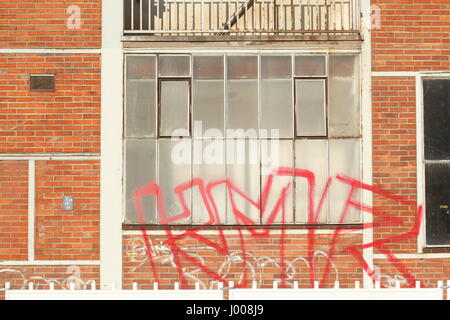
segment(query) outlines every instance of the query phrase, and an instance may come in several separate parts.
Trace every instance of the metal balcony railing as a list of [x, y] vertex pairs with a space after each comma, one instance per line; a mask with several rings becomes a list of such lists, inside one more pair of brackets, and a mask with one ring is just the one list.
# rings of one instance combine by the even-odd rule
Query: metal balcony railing
[[124, 35], [237, 35], [282, 35], [351, 34], [358, 33], [360, 26], [360, 13], [359, 0], [124, 0]]

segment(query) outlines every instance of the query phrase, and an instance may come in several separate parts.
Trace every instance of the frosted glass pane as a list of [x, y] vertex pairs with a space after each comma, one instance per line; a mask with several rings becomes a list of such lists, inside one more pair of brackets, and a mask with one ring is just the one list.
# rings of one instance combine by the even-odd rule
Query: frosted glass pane
[[261, 56], [261, 79], [291, 79], [292, 73], [291, 60], [293, 59], [289, 56]]
[[190, 56], [184, 55], [160, 55], [158, 61], [159, 75], [166, 77], [189, 77], [191, 73], [190, 72]]
[[252, 129], [255, 134], [258, 129], [258, 85], [257, 80], [228, 80], [228, 89], [227, 93], [228, 97], [227, 122], [226, 129], [241, 129], [245, 130]]
[[[217, 182], [226, 179], [225, 152], [225, 147], [224, 140], [214, 139], [216, 140], [193, 140], [193, 177], [201, 179], [206, 187], [209, 183]], [[212, 203], [211, 206], [212, 213], [209, 213], [198, 187], [194, 187], [193, 192], [193, 224], [203, 224], [210, 221], [210, 214], [214, 217], [215, 224], [226, 224], [226, 184], [221, 184], [210, 190], [215, 203], [217, 211], [215, 215]]]
[[257, 56], [227, 56], [227, 71], [228, 79], [257, 79], [258, 75], [258, 69]]
[[171, 136], [174, 130], [181, 129], [189, 130], [189, 81], [161, 81], [160, 86], [160, 136]]
[[295, 178], [295, 221], [299, 223], [309, 223], [309, 208], [312, 207], [317, 218], [312, 220], [310, 223], [327, 223], [328, 207], [327, 196], [325, 199], [321, 208], [320, 212], [318, 212], [318, 206], [328, 178], [328, 140], [295, 140], [295, 168], [300, 169], [309, 170], [314, 174], [315, 180], [314, 196], [313, 197], [314, 202], [311, 207], [308, 198], [309, 187], [306, 178], [301, 177]]
[[198, 80], [201, 79], [224, 79], [224, 56], [194, 56], [193, 60], [194, 70], [194, 79]]
[[306, 77], [313, 76], [326, 76], [326, 56], [295, 56], [295, 76], [302, 76]]
[[126, 80], [126, 97], [125, 120], [125, 137], [156, 137], [156, 121], [157, 117], [156, 108], [156, 80]]
[[261, 80], [261, 129], [266, 129], [268, 132], [268, 136], [271, 136], [271, 129], [277, 129], [280, 138], [292, 138], [294, 134], [293, 131], [293, 114], [292, 91], [292, 80]]
[[194, 122], [193, 133], [193, 137], [202, 136], [206, 137], [215, 136], [223, 136], [224, 132], [224, 80], [194, 80], [193, 85], [193, 118]]
[[[361, 177], [360, 158], [360, 139], [330, 139], [329, 145], [330, 176], [333, 177], [337, 175], [344, 175], [359, 181]], [[335, 179], [330, 187], [329, 205], [330, 207], [330, 223], [339, 223], [340, 218], [347, 198], [349, 194], [351, 187], [347, 184]], [[343, 221], [345, 223], [360, 222], [361, 218], [359, 210], [353, 207], [350, 207]], [[360, 190], [353, 196], [353, 201], [357, 202], [361, 202], [361, 192]]]
[[[186, 183], [191, 180], [191, 142], [187, 139], [182, 139], [182, 141], [174, 141], [163, 139], [158, 139], [158, 152], [159, 150], [158, 161], [159, 166], [158, 175], [158, 179], [164, 199], [164, 203], [168, 218], [176, 216], [183, 212], [181, 202], [176, 195], [174, 190], [178, 185]], [[187, 189], [183, 194], [187, 205], [191, 212], [191, 197], [192, 193], [190, 189]], [[172, 224], [191, 224], [191, 213], [188, 218], [178, 219], [172, 222]]]
[[[269, 174], [273, 174], [280, 168], [290, 169], [290, 174], [285, 176], [281, 175], [274, 175], [273, 181], [269, 191], [264, 198], [262, 197], [262, 201], [266, 200], [266, 204], [262, 209], [262, 224], [269, 224], [292, 223], [294, 218], [293, 207], [293, 201], [294, 187], [293, 182], [294, 152], [292, 140], [269, 140], [263, 139], [260, 146], [261, 154], [261, 194], [263, 194], [267, 183]], [[283, 190], [287, 187], [284, 202], [284, 219], [282, 208], [276, 212], [274, 221], [271, 217], [277, 203], [281, 199]]]
[[329, 98], [329, 133], [330, 137], [360, 137], [360, 103], [359, 96], [360, 92], [359, 85], [359, 73], [358, 62], [359, 60], [357, 56], [330, 56]]
[[325, 91], [325, 80], [296, 80], [296, 106], [297, 128], [297, 136], [326, 136], [326, 132]]
[[147, 55], [143, 56], [139, 55], [126, 55], [126, 79], [155, 79], [156, 72], [155, 71], [156, 67], [155, 65], [156, 59], [156, 55]]
[[[260, 195], [260, 172], [259, 149], [259, 140], [246, 140], [237, 139], [235, 140], [226, 140], [227, 178], [240, 190], [253, 201], [258, 202]], [[257, 224], [260, 224], [260, 210], [237, 193], [233, 191], [232, 196], [237, 210]], [[227, 198], [227, 224], [246, 224], [237, 220], [233, 212], [230, 197]]]
[[[134, 224], [141, 223], [132, 198], [133, 191], [152, 182], [156, 182], [156, 140], [152, 139], [144, 139], [134, 140], [130, 139], [125, 141], [125, 202], [126, 212], [125, 223]], [[142, 209], [143, 213], [144, 223], [153, 224], [159, 224], [156, 207], [156, 196], [147, 196], [141, 198]]]

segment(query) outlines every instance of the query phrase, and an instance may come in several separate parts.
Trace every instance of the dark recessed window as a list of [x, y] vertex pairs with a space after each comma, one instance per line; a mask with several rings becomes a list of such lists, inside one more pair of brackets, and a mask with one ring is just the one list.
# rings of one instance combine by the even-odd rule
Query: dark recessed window
[[450, 130], [448, 124], [450, 120], [450, 79], [446, 78], [436, 79], [423, 79], [424, 126], [424, 149], [425, 171], [426, 233], [426, 245], [450, 245], [450, 198], [449, 194], [450, 186]]
[[55, 90], [55, 75], [53, 74], [34, 74], [30, 75], [30, 91], [35, 92], [54, 92]]

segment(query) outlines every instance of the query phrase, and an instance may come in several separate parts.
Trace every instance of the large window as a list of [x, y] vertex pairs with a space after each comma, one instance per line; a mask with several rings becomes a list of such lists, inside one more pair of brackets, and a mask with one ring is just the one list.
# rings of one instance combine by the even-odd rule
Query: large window
[[[213, 220], [215, 224], [229, 224], [308, 223], [308, 185], [305, 178], [294, 178], [288, 175], [274, 177], [269, 192], [265, 192], [270, 173], [279, 167], [311, 170], [315, 176], [314, 202], [318, 203], [329, 178], [341, 173], [359, 180], [361, 175], [361, 143], [359, 57], [355, 55], [237, 54], [208, 55], [169, 54], [126, 54], [124, 139], [125, 169], [124, 185], [126, 205], [124, 223], [131, 224], [145, 223], [150, 224], [203, 224]], [[356, 209], [346, 216], [344, 221], [338, 221], [350, 188], [347, 184], [331, 183], [325, 202], [314, 223], [360, 223], [361, 215]], [[132, 196], [134, 191], [150, 183], [156, 183], [160, 188], [163, 201], [158, 204], [155, 196], [146, 196], [141, 199], [143, 219], [139, 219]], [[284, 215], [271, 215], [285, 189]], [[195, 184], [181, 192], [182, 202], [176, 188], [195, 178], [208, 188]], [[190, 214], [180, 215], [183, 211], [182, 204], [188, 208]], [[161, 216], [162, 209], [166, 213], [166, 217]], [[202, 193], [206, 188], [209, 194]]]
[[424, 152], [425, 174], [425, 192], [426, 214], [426, 245], [450, 245], [450, 133], [450, 78], [430, 78], [423, 80], [424, 126]]

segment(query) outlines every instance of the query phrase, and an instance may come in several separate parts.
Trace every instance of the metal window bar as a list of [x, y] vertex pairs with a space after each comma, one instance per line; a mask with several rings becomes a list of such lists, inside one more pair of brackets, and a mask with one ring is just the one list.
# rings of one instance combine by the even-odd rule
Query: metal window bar
[[290, 0], [286, 2], [282, 0], [154, 0], [124, 0], [125, 7], [125, 27], [124, 34], [175, 35], [207, 35], [262, 34], [273, 35], [302, 34], [309, 35], [318, 34], [337, 35], [341, 34], [346, 35], [357, 34], [360, 26], [359, 15], [359, 0]]

